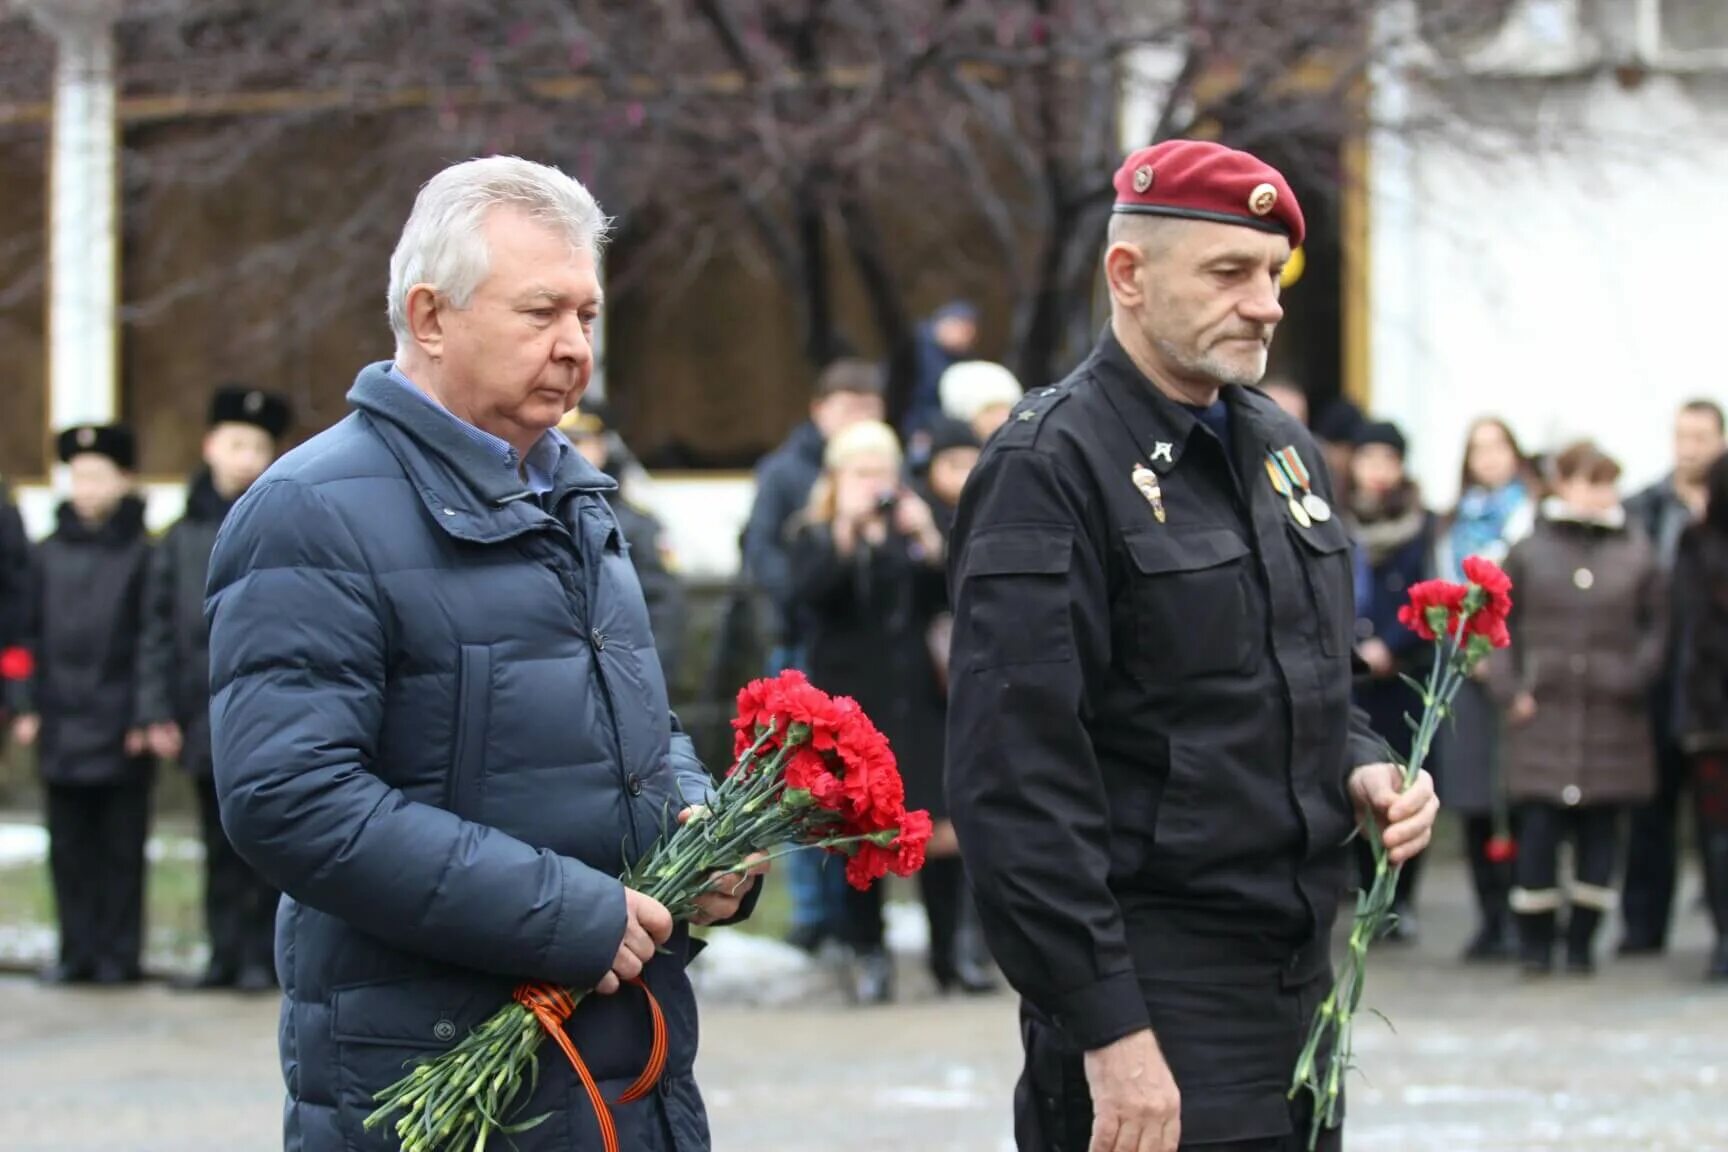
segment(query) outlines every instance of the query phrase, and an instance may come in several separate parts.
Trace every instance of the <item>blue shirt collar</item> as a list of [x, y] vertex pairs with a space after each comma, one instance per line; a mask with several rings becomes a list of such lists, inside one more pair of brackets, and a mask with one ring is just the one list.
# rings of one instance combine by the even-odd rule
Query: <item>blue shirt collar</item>
[[518, 472], [519, 465], [525, 463], [526, 467], [521, 470], [529, 490], [538, 495], [551, 491], [554, 485], [554, 479], [566, 453], [572, 446], [566, 437], [555, 429], [548, 430], [532, 447], [524, 461], [508, 442], [461, 419], [440, 404], [407, 377], [396, 364], [391, 363], [388, 376], [429, 406], [442, 413], [462, 430], [467, 437], [496, 457], [502, 466], [513, 474]]

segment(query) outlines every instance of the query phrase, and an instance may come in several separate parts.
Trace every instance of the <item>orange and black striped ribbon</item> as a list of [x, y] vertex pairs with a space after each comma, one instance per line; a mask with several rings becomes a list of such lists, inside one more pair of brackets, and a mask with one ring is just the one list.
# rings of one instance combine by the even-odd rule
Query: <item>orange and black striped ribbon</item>
[[[582, 1083], [596, 1114], [605, 1152], [619, 1152], [617, 1132], [610, 1108], [586, 1064], [564, 1028], [577, 1003], [565, 989], [545, 983], [525, 983], [516, 988], [514, 998], [534, 1015], [544, 1030], [563, 1051]], [[642, 990], [647, 999], [652, 1021], [653, 1036], [649, 1061], [641, 1075], [619, 1098], [618, 1103], [631, 1103], [644, 1097], [656, 1087], [664, 1072], [669, 1048], [666, 1024], [659, 1004], [645, 983], [639, 978], [628, 982]]]

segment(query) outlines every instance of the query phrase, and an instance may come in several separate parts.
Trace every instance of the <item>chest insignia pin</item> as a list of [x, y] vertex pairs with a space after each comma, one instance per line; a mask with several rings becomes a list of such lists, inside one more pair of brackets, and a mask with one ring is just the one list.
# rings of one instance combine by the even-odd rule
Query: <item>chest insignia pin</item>
[[1132, 473], [1132, 480], [1135, 486], [1147, 500], [1157, 521], [1163, 524], [1166, 520], [1166, 512], [1162, 499], [1160, 484], [1157, 474], [1143, 465], [1136, 465]]

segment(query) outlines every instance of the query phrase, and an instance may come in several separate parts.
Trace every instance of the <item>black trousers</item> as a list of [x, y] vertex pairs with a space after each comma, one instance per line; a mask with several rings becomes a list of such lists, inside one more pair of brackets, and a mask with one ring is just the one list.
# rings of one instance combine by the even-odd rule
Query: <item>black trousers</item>
[[1626, 940], [1632, 944], [1660, 948], [1667, 944], [1678, 872], [1680, 801], [1689, 773], [1688, 759], [1675, 743], [1659, 740], [1657, 744], [1657, 791], [1649, 803], [1633, 808], [1629, 823], [1627, 863], [1622, 901]]
[[217, 794], [211, 777], [195, 777], [206, 860], [205, 913], [211, 952], [210, 967], [232, 974], [248, 966], [273, 970], [275, 915], [280, 895], [252, 869], [233, 848], [221, 826]]
[[[1313, 1013], [1330, 988], [1330, 980], [1316, 980], [1295, 988], [1278, 988], [1276, 978], [1264, 987], [1236, 987], [1222, 997], [1232, 1010], [1214, 1018], [1218, 992], [1196, 989], [1193, 1001], [1184, 1007], [1182, 993], [1170, 986], [1161, 987], [1154, 1019], [1164, 1018], [1170, 1027], [1154, 1025], [1181, 1090], [1184, 1125], [1179, 1148], [1185, 1152], [1306, 1152], [1312, 1110], [1306, 1093], [1287, 1103], [1282, 1098]], [[1021, 1025], [1026, 1062], [1014, 1095], [1016, 1149], [1020, 1152], [1087, 1152], [1094, 1118], [1082, 1053], [1073, 1050], [1059, 1033], [1023, 1009]], [[1281, 1124], [1267, 1123], [1268, 1096], [1274, 1109], [1287, 1109], [1289, 1133], [1236, 1139], [1231, 1131], [1275, 1131]], [[1342, 1127], [1321, 1132], [1315, 1152], [1343, 1152]], [[1196, 1030], [1218, 1037], [1218, 1049], [1209, 1054], [1196, 1049]], [[1231, 1047], [1248, 1039], [1256, 1050], [1248, 1060]], [[1179, 1062], [1192, 1072], [1199, 1086], [1183, 1088], [1184, 1071]], [[1209, 1087], [1245, 1079], [1252, 1087]]]
[[49, 785], [46, 790], [46, 819], [50, 842], [49, 861], [60, 930], [60, 962], [87, 975], [101, 965], [132, 974], [139, 968], [143, 941], [144, 888], [146, 871], [145, 846], [149, 826], [151, 781], [147, 778], [130, 784], [81, 786]]
[[1558, 855], [1561, 842], [1571, 839], [1574, 852], [1574, 886], [1571, 903], [1605, 913], [1614, 904], [1613, 879], [1619, 852], [1622, 807], [1610, 805], [1569, 808], [1547, 803], [1527, 803], [1518, 805], [1519, 846], [1514, 868], [1515, 882], [1514, 905], [1520, 912], [1557, 912], [1562, 902], [1558, 884]]
[[[930, 967], [939, 983], [953, 978], [955, 942], [967, 895], [964, 865], [959, 857], [930, 857], [918, 874], [921, 897], [930, 928]], [[848, 887], [845, 894], [845, 917], [842, 934], [845, 943], [861, 951], [879, 949], [884, 943], [883, 885], [875, 884], [864, 892]]]

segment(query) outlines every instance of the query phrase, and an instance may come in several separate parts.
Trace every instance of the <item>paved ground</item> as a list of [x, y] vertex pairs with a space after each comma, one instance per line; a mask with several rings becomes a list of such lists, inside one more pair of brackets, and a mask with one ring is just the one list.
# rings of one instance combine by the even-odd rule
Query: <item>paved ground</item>
[[[1676, 954], [1660, 962], [1607, 964], [1599, 979], [1526, 986], [1509, 973], [1466, 970], [1451, 961], [1468, 927], [1460, 874], [1443, 867], [1425, 893], [1424, 941], [1413, 951], [1377, 953], [1368, 999], [1396, 1021], [1397, 1035], [1370, 1019], [1358, 1044], [1368, 1080], [1355, 1083], [1349, 1145], [1353, 1152], [1560, 1152], [1728, 1152], [1728, 989], [1708, 989], [1698, 982], [1705, 932], [1695, 912], [1686, 916]], [[1008, 1148], [1007, 1099], [1018, 1061], [1010, 1002], [936, 1003], [910, 985], [907, 1004], [863, 1016], [820, 994], [780, 1009], [713, 1008], [706, 1013], [702, 1073], [713, 1115], [716, 1148], [754, 1152], [847, 1152], [892, 1148], [931, 1152], [1000, 1152]], [[18, 1152], [263, 1152], [278, 1147], [279, 1088], [273, 1054], [274, 1005], [223, 997], [188, 999], [154, 988], [132, 994], [48, 993], [23, 978], [0, 980], [0, 1150]]]

